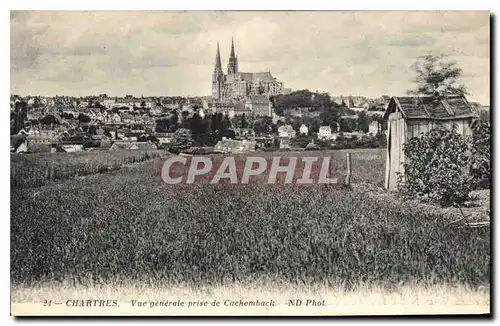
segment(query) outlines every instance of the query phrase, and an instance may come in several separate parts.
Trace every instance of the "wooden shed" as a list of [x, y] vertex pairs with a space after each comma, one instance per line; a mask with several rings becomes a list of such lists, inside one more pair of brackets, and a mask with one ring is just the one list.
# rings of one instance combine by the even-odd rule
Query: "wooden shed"
[[463, 135], [471, 135], [471, 122], [477, 115], [469, 103], [464, 96], [452, 96], [442, 99], [436, 99], [435, 97], [419, 96], [413, 97], [392, 97], [386, 108], [383, 118], [388, 120], [387, 129], [387, 152], [385, 186], [386, 190], [393, 191], [397, 189], [397, 183], [398, 173], [404, 174], [404, 166], [405, 158], [403, 150], [403, 144], [411, 138], [420, 136], [439, 126], [452, 128], [453, 124], [457, 126], [457, 132]]

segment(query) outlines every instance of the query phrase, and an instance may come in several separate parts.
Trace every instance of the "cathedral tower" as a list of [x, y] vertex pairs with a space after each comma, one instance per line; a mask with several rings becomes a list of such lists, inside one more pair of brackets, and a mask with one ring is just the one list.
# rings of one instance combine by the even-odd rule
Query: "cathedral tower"
[[238, 63], [236, 55], [235, 57], [234, 45], [234, 41], [232, 37], [231, 49], [229, 61], [228, 66], [228, 75], [233, 75], [237, 73], [238, 73]]
[[220, 55], [219, 44], [217, 41], [217, 46], [215, 64], [214, 71], [212, 77], [212, 98], [215, 100], [220, 100], [222, 99], [222, 95], [224, 83], [224, 74], [222, 70], [221, 60]]

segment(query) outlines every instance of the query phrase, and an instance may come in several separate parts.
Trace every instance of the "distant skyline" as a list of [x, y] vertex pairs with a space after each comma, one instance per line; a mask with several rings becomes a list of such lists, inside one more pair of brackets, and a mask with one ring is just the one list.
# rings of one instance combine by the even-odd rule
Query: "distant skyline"
[[289, 88], [328, 92], [333, 96], [357, 95], [371, 97], [403, 95], [411, 87], [414, 74], [410, 67], [416, 57], [429, 53], [449, 55], [463, 70], [461, 81], [471, 92], [467, 99], [490, 105], [490, 19], [488, 11], [412, 12], [336, 12], [332, 11], [298, 12], [238, 12], [194, 11], [190, 12], [128, 11], [119, 12], [11, 11], [11, 93], [23, 95], [59, 95], [82, 96], [106, 93], [111, 96], [205, 96], [211, 94], [211, 76], [213, 72], [217, 40], [219, 41], [223, 68], [227, 67], [231, 40], [233, 36], [240, 71], [250, 72], [269, 71]]

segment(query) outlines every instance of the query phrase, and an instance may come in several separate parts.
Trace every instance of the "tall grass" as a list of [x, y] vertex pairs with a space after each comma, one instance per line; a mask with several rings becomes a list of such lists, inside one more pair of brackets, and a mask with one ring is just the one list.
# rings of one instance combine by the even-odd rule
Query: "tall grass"
[[[417, 282], [424, 284], [468, 284], [472, 286], [488, 285], [490, 278], [490, 249], [489, 230], [459, 228], [452, 225], [447, 227], [439, 215], [426, 213], [396, 202], [384, 202], [359, 192], [256, 182], [245, 185], [217, 184], [168, 185], [161, 182], [159, 162], [149, 162], [136, 169], [94, 176], [83, 180], [71, 180], [34, 189], [13, 189], [11, 196], [11, 275], [14, 283], [33, 284], [38, 282], [73, 280], [79, 284], [134, 282], [195, 285], [244, 283], [263, 280], [301, 284], [341, 285], [349, 288], [361, 283], [398, 284]], [[368, 173], [375, 170], [368, 165], [364, 170]]]
[[86, 176], [120, 169], [124, 165], [143, 161], [161, 156], [161, 151], [100, 151], [64, 153], [13, 154], [11, 156], [11, 188], [20, 188], [39, 187], [52, 182], [56, 182], [79, 176]]

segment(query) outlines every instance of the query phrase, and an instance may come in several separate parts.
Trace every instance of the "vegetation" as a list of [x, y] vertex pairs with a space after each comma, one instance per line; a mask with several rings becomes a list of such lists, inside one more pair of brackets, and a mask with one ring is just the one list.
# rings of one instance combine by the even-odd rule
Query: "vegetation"
[[161, 155], [161, 151], [128, 151], [124, 150], [116, 151], [103, 151], [98, 150], [91, 151], [68, 153], [41, 153], [25, 155], [11, 154], [11, 168], [10, 179], [12, 189], [38, 187], [45, 185], [52, 182], [56, 182], [80, 176], [85, 176], [103, 173], [114, 170], [118, 170], [127, 164], [144, 161]]
[[477, 120], [472, 125], [472, 137], [470, 141], [471, 159], [471, 174], [474, 181], [474, 187], [479, 188], [490, 188], [491, 178], [491, 158], [490, 154], [491, 146], [491, 133], [489, 121]]
[[404, 150], [407, 160], [404, 165], [405, 171], [404, 178], [400, 179], [400, 190], [402, 194], [411, 197], [425, 196], [445, 206], [462, 204], [469, 199], [470, 192], [475, 188], [489, 186], [490, 180], [490, 133], [489, 126], [478, 119], [473, 124], [473, 136], [469, 137], [458, 134], [455, 127], [451, 129], [441, 128], [434, 129], [420, 137], [414, 137], [404, 144]]
[[313, 110], [317, 110], [321, 108], [328, 108], [333, 105], [331, 101], [328, 93], [315, 93], [308, 90], [300, 90], [284, 95], [278, 95], [271, 98], [272, 99], [276, 114], [282, 116], [285, 112], [285, 110], [299, 107], [302, 108], [310, 108]]
[[410, 94], [421, 95], [425, 95], [439, 97], [450, 95], [463, 95], [467, 94], [466, 87], [458, 83], [458, 79], [460, 78], [462, 71], [457, 65], [457, 63], [448, 59], [445, 55], [435, 55], [429, 54], [424, 56], [419, 57], [412, 67], [416, 74], [414, 81], [416, 84], [416, 88], [409, 91]]
[[191, 131], [188, 129], [183, 128], [179, 129], [175, 132], [174, 137], [172, 141], [171, 148], [174, 150], [182, 150], [191, 147], [193, 141]]
[[[360, 283], [397, 285], [406, 283], [490, 285], [490, 248], [489, 231], [446, 226], [440, 217], [397, 202], [385, 202], [359, 191], [282, 184], [270, 185], [256, 180], [247, 185], [197, 183], [186, 185], [167, 185], [160, 180], [160, 161], [150, 161], [136, 168], [48, 185], [38, 189], [13, 189], [11, 195], [11, 274], [14, 285], [71, 280], [75, 284], [89, 284], [130, 283], [138, 280], [153, 284], [186, 284], [191, 285], [244, 283], [258, 280], [281, 281], [304, 285], [317, 283], [353, 287]], [[384, 151], [378, 150], [352, 151], [353, 182], [383, 183]], [[332, 155], [336, 172], [340, 175], [345, 173], [345, 153], [341, 151], [327, 152], [306, 152], [312, 156]]]

